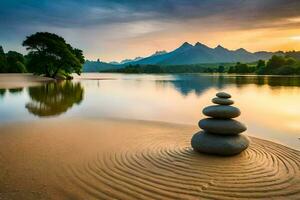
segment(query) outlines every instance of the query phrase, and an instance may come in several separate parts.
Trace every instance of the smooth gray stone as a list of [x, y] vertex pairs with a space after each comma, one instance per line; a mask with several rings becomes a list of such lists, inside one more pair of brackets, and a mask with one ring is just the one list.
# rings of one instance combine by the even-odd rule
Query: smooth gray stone
[[231, 119], [221, 119], [208, 118], [200, 120], [198, 124], [200, 128], [208, 132], [223, 135], [236, 135], [243, 132], [247, 130], [246, 126], [238, 121]]
[[230, 98], [231, 98], [231, 95], [225, 92], [218, 92], [216, 95], [217, 97], [222, 98], [227, 98], [225, 99]]
[[221, 118], [226, 119], [235, 118], [239, 116], [240, 116], [241, 113], [239, 109], [235, 107], [231, 106], [219, 105], [212, 105], [214, 106], [209, 106], [203, 109], [203, 111], [202, 111], [204, 115], [215, 118]]
[[234, 101], [229, 99], [221, 98], [216, 97], [218, 98], [213, 98], [212, 101], [213, 103], [221, 105], [230, 105], [234, 104]]
[[250, 139], [246, 136], [243, 135], [225, 136], [211, 134], [204, 131], [200, 131], [193, 136], [191, 141], [191, 145], [194, 150], [198, 152], [217, 155], [225, 156], [229, 156], [238, 154], [245, 150], [249, 146], [250, 142]]

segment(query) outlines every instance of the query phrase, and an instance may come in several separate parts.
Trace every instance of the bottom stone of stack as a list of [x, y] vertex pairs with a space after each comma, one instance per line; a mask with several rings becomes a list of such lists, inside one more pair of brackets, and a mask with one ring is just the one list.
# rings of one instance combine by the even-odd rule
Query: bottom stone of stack
[[227, 136], [221, 135], [211, 134], [204, 131], [200, 131], [193, 136], [191, 141], [191, 145], [194, 150], [203, 153], [219, 155], [226, 156], [235, 155], [240, 153], [246, 149], [249, 145], [250, 144], [250, 140], [247, 136], [241, 135], [225, 135]]

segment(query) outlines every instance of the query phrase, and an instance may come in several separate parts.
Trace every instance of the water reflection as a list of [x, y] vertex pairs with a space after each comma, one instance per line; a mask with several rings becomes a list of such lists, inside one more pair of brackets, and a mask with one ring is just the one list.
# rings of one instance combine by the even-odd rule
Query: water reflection
[[23, 90], [23, 88], [12, 88], [8, 90], [10, 94], [18, 94], [22, 92]]
[[178, 91], [184, 96], [194, 93], [199, 96], [207, 90], [211, 88], [215, 88], [221, 90], [227, 86], [234, 85], [238, 88], [242, 88], [248, 85], [252, 84], [258, 86], [268, 85], [273, 89], [284, 86], [285, 87], [296, 87], [300, 86], [300, 77], [285, 77], [263, 76], [214, 76], [192, 75], [174, 75], [174, 79], [168, 80], [157, 80], [156, 83], [160, 86], [167, 87], [170, 83]]
[[[237, 76], [233, 77], [228, 78], [228, 82], [232, 84], [236, 84], [237, 86], [241, 86], [249, 84], [262, 85], [267, 85], [273, 87], [283, 86], [287, 87], [300, 86], [300, 77], [285, 77], [267, 76]], [[227, 81], [225, 78], [225, 83], [226, 85]]]
[[176, 89], [178, 91], [183, 95], [186, 96], [190, 94], [191, 93], [195, 93], [198, 97], [208, 89], [212, 87], [216, 87], [216, 88], [220, 89], [224, 88], [223, 77], [218, 77], [218, 78], [211, 76], [207, 76], [187, 75], [181, 75], [183, 76], [177, 75], [179, 76], [175, 76], [175, 80], [166, 80], [158, 81], [159, 84], [166, 85], [166, 83], [171, 83]]
[[166, 75], [152, 75], [98, 74], [84, 74], [80, 77], [76, 77], [72, 82], [50, 83], [36, 87], [24, 88], [23, 92], [13, 95], [7, 90], [0, 90], [0, 123], [27, 120], [40, 120], [36, 116], [42, 117], [49, 116], [58, 116], [62, 118], [78, 117], [83, 118], [120, 118], [169, 122], [196, 125], [203, 116], [201, 111], [203, 107], [212, 104], [211, 99], [217, 91], [224, 90], [232, 94], [236, 106], [240, 108], [242, 112], [240, 121], [244, 122], [248, 127], [248, 134], [286, 144], [300, 150], [299, 140], [300, 126], [300, 77], [239, 76], [210, 76], [198, 74]]
[[1, 89], [0, 87], [0, 98], [4, 97], [5, 93], [6, 93], [6, 89]]
[[66, 112], [69, 109], [75, 104], [79, 104], [82, 102], [84, 94], [84, 90], [80, 83], [74, 83], [70, 81], [66, 81], [58, 83], [49, 83], [41, 86], [28, 88], [28, 93], [32, 101], [26, 104], [27, 110], [34, 115], [42, 117], [59, 115]]

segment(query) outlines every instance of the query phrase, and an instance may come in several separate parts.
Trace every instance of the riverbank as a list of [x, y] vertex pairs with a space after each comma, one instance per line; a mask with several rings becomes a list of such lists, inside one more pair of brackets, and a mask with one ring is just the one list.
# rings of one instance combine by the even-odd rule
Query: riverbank
[[26, 87], [39, 85], [43, 83], [48, 82], [54, 81], [54, 79], [46, 77], [40, 76], [36, 76], [32, 74], [11, 73], [12, 74], [6, 73], [2, 74], [0, 74], [0, 89], [3, 88], [7, 89], [16, 88], [21, 88]]
[[188, 199], [211, 198], [216, 199], [251, 198], [296, 199], [300, 192], [300, 174], [299, 170], [300, 152], [278, 144], [259, 139], [253, 138], [250, 147], [245, 152], [233, 157], [222, 157], [210, 156], [193, 152], [190, 146], [190, 140], [193, 134], [199, 129], [195, 126], [191, 126], [145, 121], [90, 119], [77, 119], [64, 120], [44, 120], [37, 122], [1, 124], [0, 129], [0, 186], [0, 199], [111, 199]]

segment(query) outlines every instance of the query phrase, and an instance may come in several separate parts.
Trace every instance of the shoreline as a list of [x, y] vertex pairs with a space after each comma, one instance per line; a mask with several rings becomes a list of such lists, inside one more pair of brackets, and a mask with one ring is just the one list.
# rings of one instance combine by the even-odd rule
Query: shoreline
[[234, 76], [238, 77], [243, 76], [248, 77], [246, 76], [252, 77], [256, 77], [254, 76], [261, 77], [292, 77], [290, 78], [296, 77], [294, 78], [300, 77], [300, 75], [284, 75], [266, 74], [255, 74], [251, 73], [247, 74], [227, 73], [214, 73], [196, 72], [177, 72], [155, 73], [140, 73], [122, 72], [115, 72], [111, 71], [107, 72], [106, 71], [102, 71], [98, 72], [96, 71], [94, 72], [82, 72], [85, 74], [99, 73], [106, 74], [122, 74], [145, 75], [167, 75], [182, 74], [180, 75], [189, 74], [202, 74], [206, 76], [226, 76], [231, 77], [229, 76]]
[[56, 81], [56, 80], [51, 78], [40, 76], [34, 75], [30, 73], [23, 73], [25, 74], [19, 73], [0, 73], [0, 89], [7, 89], [22, 88], [27, 87], [41, 85], [39, 84], [50, 82]]
[[158, 198], [168, 199], [181, 198], [186, 199], [209, 198], [221, 199], [244, 198], [277, 198], [294, 199], [300, 192], [300, 173], [297, 169], [300, 161], [300, 152], [276, 143], [251, 137], [252, 142], [249, 149], [236, 156], [230, 157], [211, 156], [194, 152], [190, 146], [190, 139], [198, 128], [193, 126], [179, 125], [169, 123], [145, 121], [141, 120], [81, 119], [55, 120], [21, 123], [17, 126], [10, 124], [0, 126], [0, 164], [0, 178], [5, 181], [0, 182], [0, 198], [5, 199], [61, 199], [65, 198], [92, 199], [106, 198], [127, 199], [139, 198], [148, 199]]
[[[192, 134], [194, 134], [200, 130], [198, 126], [198, 125], [189, 124], [164, 121], [147, 120], [141, 119], [136, 119], [109, 117], [90, 117], [86, 118], [78, 117], [72, 117], [68, 118], [64, 118], [60, 120], [67, 121], [67, 122], [72, 120], [81, 121], [79, 120], [90, 121], [106, 121], [127, 122], [132, 122], [136, 123], [149, 124], [149, 125], [154, 124], [165, 126], [172, 126], [178, 128], [183, 127], [193, 129], [196, 131]], [[247, 131], [246, 130], [246, 135], [251, 138], [252, 138], [268, 142], [283, 146], [290, 149], [294, 151], [298, 151], [300, 154], [300, 150], [279, 141], [274, 140], [252, 135], [252, 134]], [[0, 122], [0, 128], [6, 126], [24, 125], [32, 123], [38, 123], [41, 121], [35, 120], [23, 120], [19, 121], [4, 121]], [[44, 118], [42, 122], [43, 123], [52, 122], [58, 120], [54, 118]]]

